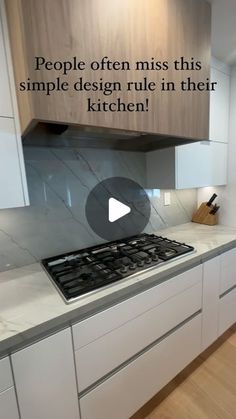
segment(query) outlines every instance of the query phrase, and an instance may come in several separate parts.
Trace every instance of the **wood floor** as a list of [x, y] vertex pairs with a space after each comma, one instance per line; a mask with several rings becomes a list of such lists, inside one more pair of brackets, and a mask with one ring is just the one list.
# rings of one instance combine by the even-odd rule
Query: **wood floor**
[[138, 412], [130, 419], [236, 419], [236, 326], [234, 326], [209, 349], [202, 354], [188, 367]]

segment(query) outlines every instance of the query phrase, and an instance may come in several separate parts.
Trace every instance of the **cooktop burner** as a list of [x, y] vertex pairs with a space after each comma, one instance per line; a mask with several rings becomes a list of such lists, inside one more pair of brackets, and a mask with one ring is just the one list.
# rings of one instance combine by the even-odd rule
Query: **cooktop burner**
[[84, 295], [123, 279], [132, 275], [173, 259], [194, 251], [193, 247], [179, 242], [155, 235], [142, 234], [137, 236], [131, 237], [102, 245], [96, 246], [46, 259], [41, 262], [55, 285], [67, 303], [71, 302]]

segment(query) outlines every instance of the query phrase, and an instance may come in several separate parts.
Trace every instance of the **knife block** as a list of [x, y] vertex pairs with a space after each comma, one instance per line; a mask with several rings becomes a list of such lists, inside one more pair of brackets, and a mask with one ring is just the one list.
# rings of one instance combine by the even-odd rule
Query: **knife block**
[[198, 209], [194, 214], [192, 218], [192, 222], [203, 224], [211, 226], [218, 224], [218, 214], [210, 214], [210, 212], [213, 208], [213, 206], [208, 207], [206, 202], [203, 202]]

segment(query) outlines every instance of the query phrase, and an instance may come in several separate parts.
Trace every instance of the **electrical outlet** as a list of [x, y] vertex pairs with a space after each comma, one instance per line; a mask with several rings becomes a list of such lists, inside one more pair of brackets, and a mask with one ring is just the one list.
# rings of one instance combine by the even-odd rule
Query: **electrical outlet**
[[170, 206], [171, 204], [171, 196], [170, 192], [165, 192], [164, 195], [164, 206]]

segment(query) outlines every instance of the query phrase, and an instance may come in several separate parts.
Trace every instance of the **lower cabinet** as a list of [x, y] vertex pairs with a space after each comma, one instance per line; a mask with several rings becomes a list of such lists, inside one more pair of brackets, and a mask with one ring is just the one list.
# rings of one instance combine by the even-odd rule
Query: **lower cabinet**
[[221, 295], [227, 292], [235, 286], [236, 286], [236, 248], [235, 248], [226, 252], [221, 255], [221, 269], [220, 288], [219, 293]]
[[202, 306], [202, 266], [198, 266], [131, 298], [72, 327], [75, 347], [75, 355], [79, 392], [83, 391], [131, 359], [150, 345], [167, 334], [201, 310]]
[[12, 355], [12, 363], [21, 419], [80, 419], [75, 372], [72, 344], [71, 328], [69, 328], [42, 340]]
[[202, 327], [202, 350], [205, 350], [209, 346], [221, 335], [235, 323], [236, 319], [236, 249], [234, 248], [204, 263], [203, 268], [203, 304]]
[[236, 287], [228, 293], [222, 297], [220, 298], [219, 307], [219, 335], [223, 334], [223, 333], [235, 323], [236, 319]]
[[92, 316], [68, 328], [35, 343], [11, 355], [15, 385], [13, 380], [9, 358], [0, 359], [0, 419], [57, 419], [127, 419], [137, 411], [203, 351], [231, 326], [236, 322], [236, 248], [205, 262], [203, 265], [197, 266]]
[[236, 248], [235, 248], [226, 252], [221, 255], [221, 272], [219, 292], [219, 335], [223, 334], [223, 333], [235, 323], [236, 319]]
[[218, 256], [204, 263], [203, 268], [203, 305], [202, 328], [202, 352], [213, 343], [218, 337], [219, 306], [219, 298], [221, 262], [221, 256]]
[[9, 359], [8, 357], [7, 357], [0, 360], [0, 419], [19, 419], [18, 409], [17, 404], [15, 391], [13, 379]]
[[13, 387], [9, 389], [8, 389], [1, 393], [0, 394], [0, 419], [19, 419], [19, 417], [16, 399], [15, 391]]
[[188, 322], [140, 356], [132, 362], [81, 398], [80, 401], [81, 415], [82, 419], [127, 419], [146, 403], [150, 399], [196, 357], [198, 356], [201, 350], [201, 315], [198, 315]]

